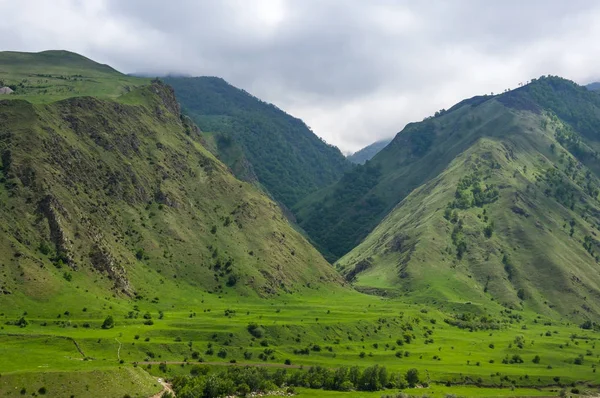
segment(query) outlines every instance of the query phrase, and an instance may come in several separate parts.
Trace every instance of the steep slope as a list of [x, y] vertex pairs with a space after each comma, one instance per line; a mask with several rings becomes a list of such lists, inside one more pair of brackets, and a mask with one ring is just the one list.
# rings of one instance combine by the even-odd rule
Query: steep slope
[[[573, 143], [565, 143], [576, 156], [596, 173], [600, 172], [599, 167], [592, 152], [597, 149], [598, 138], [595, 132], [600, 130], [600, 97], [595, 93], [564, 79], [549, 77], [536, 80], [531, 84], [496, 97], [480, 96], [462, 101], [447, 111], [418, 123], [410, 124], [385, 148], [366, 165], [349, 172], [337, 183], [311, 195], [303, 200], [294, 208], [299, 223], [323, 252], [332, 260], [345, 254], [355, 246], [402, 200], [414, 189], [438, 175], [460, 154], [469, 148], [476, 140], [485, 135], [495, 135], [502, 130], [507, 114], [489, 106], [479, 106], [494, 98], [509, 107], [522, 109], [534, 112], [551, 111], [581, 134], [581, 139], [575, 138]], [[593, 149], [578, 148], [580, 140]]]
[[241, 159], [219, 153], [219, 157], [229, 166], [242, 162], [249, 161], [259, 181], [277, 200], [290, 207], [306, 195], [334, 182], [347, 170], [351, 167], [337, 148], [326, 143], [314, 134], [302, 121], [287, 114], [273, 105], [263, 102], [244, 91], [236, 88], [219, 78], [211, 77], [181, 78], [177, 77], [168, 77], [163, 80], [173, 87], [185, 113], [204, 131], [222, 134], [242, 148]]
[[348, 156], [347, 159], [351, 162], [357, 164], [364, 164], [366, 161], [371, 159], [393, 140], [387, 139], [385, 140], [377, 141]]
[[[340, 279], [332, 268], [308, 242], [289, 225], [278, 206], [253, 186], [239, 181], [200, 144], [200, 131], [186, 118], [182, 116], [172, 88], [155, 81], [150, 85], [142, 85], [115, 99], [76, 96], [56, 102], [37, 104], [21, 99], [0, 99], [1, 182], [0, 199], [2, 278], [0, 286], [0, 305], [28, 300], [49, 300], [71, 294], [71, 298], [115, 293], [132, 296], [150, 296], [160, 284], [193, 286], [202, 291], [266, 295], [320, 286], [339, 286]], [[84, 75], [90, 71], [85, 68], [76, 73]]]
[[481, 130], [486, 123], [502, 124], [502, 120], [495, 120], [488, 110], [482, 108], [472, 115], [470, 110], [487, 97], [476, 97], [461, 103], [443, 115], [417, 123], [410, 124], [367, 164], [358, 166], [344, 175], [338, 182], [303, 199], [294, 209], [298, 221], [326, 257], [333, 261], [352, 249], [388, 214], [391, 209], [414, 189], [437, 175], [457, 156], [465, 150], [473, 143], [476, 132]]
[[[480, 128], [460, 128], [454, 133], [471, 143], [437, 174], [406, 196], [363, 242], [338, 261], [337, 265], [347, 278], [363, 288], [375, 288], [391, 294], [406, 294], [427, 302], [471, 302], [483, 305], [491, 299], [509, 308], [526, 308], [549, 315], [558, 314], [575, 318], [600, 318], [600, 306], [597, 299], [600, 295], [600, 246], [598, 240], [600, 221], [599, 181], [596, 173], [598, 136], [593, 130], [599, 121], [600, 102], [587, 98], [587, 91], [571, 82], [556, 78], [544, 78], [524, 88], [486, 101], [470, 109], [463, 117], [463, 124], [473, 120]], [[437, 135], [450, 134], [457, 121], [448, 114], [432, 121]]]

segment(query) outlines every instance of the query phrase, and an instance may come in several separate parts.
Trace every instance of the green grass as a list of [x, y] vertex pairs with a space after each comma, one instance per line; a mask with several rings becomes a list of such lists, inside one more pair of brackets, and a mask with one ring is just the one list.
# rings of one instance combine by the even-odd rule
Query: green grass
[[[59, 397], [122, 397], [126, 395], [133, 397], [146, 398], [162, 390], [162, 386], [158, 383], [156, 378], [139, 368], [125, 367], [115, 368], [110, 369], [80, 370], [68, 372], [56, 371], [11, 374], [0, 377], [0, 397], [20, 397], [36, 393], [40, 396]], [[45, 395], [38, 392], [42, 388], [46, 389]]]
[[[211, 295], [196, 296], [194, 289], [179, 289], [177, 297], [164, 297], [159, 293], [159, 305], [143, 299], [135, 303], [107, 298], [113, 310], [107, 306], [93, 316], [74, 305], [51, 309], [21, 308], [3, 314], [3, 322], [19, 318], [23, 309], [28, 310], [28, 327], [4, 325], [0, 331], [0, 373], [4, 376], [28, 374], [35, 378], [41, 372], [111, 371], [121, 367], [130, 368], [134, 362], [157, 377], [171, 377], [176, 374], [188, 374], [190, 367], [174, 363], [193, 362], [192, 353], [196, 350], [204, 361], [215, 364], [236, 360], [237, 364], [283, 366], [284, 359], [290, 359], [293, 365], [309, 366], [320, 365], [332, 368], [357, 365], [365, 367], [377, 364], [385, 366], [392, 372], [403, 372], [414, 367], [419, 370], [422, 380], [430, 382], [434, 391], [456, 390], [459, 395], [503, 396], [510, 395], [540, 396], [522, 387], [558, 387], [555, 377], [568, 386], [572, 383], [597, 385], [600, 380], [594, 370], [599, 363], [596, 333], [524, 312], [522, 321], [513, 321], [497, 308], [486, 308], [488, 315], [503, 322], [500, 330], [468, 331], [446, 324], [443, 320], [455, 314], [431, 309], [425, 312], [422, 306], [342, 290], [280, 297], [271, 299], [222, 297]], [[412, 324], [415, 340], [398, 347], [395, 340], [403, 338], [402, 325]], [[264, 337], [256, 339], [247, 331], [247, 324], [257, 322], [264, 330]], [[455, 386], [444, 390], [437, 383], [480, 383], [490, 389]], [[99, 325], [107, 314], [115, 316], [116, 327], [104, 331]], [[257, 357], [266, 349], [259, 343], [266, 339], [275, 356], [264, 361]], [[525, 361], [521, 364], [502, 364], [503, 358], [519, 354]], [[295, 349], [310, 347], [316, 344], [321, 347], [321, 351], [310, 351], [309, 355], [294, 354]], [[167, 373], [162, 373], [156, 364], [148, 367], [145, 362], [169, 362]], [[127, 313], [136, 304], [140, 310], [138, 319], [126, 319]], [[154, 325], [144, 325], [142, 315], [148, 311], [152, 315]], [[425, 328], [432, 330], [433, 343], [425, 343]], [[522, 335], [525, 343], [522, 349], [516, 346], [515, 339]], [[409, 351], [409, 357], [396, 357], [395, 350]], [[583, 365], [575, 365], [572, 361], [580, 355], [584, 357]], [[76, 341], [88, 360], [81, 355], [70, 338]], [[222, 348], [228, 352], [224, 359], [216, 355]], [[71, 314], [57, 319], [57, 314], [68, 310]], [[539, 365], [531, 362], [536, 354], [541, 358]], [[251, 359], [245, 359], [244, 352], [254, 353]], [[518, 387], [516, 391], [508, 392], [513, 383]], [[163, 311], [164, 319], [158, 319], [158, 311]], [[210, 343], [214, 354], [206, 354]], [[92, 325], [89, 329], [82, 326], [86, 321]], [[360, 352], [366, 352], [364, 359], [359, 356]], [[121, 365], [118, 356], [125, 362]]]
[[[415, 396], [444, 397], [447, 395], [454, 395], [460, 397], [543, 397], [558, 396], [560, 392], [556, 389], [549, 389], [505, 388], [501, 389], [497, 388], [457, 387], [434, 386], [430, 388], [425, 388], [407, 389], [401, 392], [406, 394]], [[347, 393], [331, 391], [313, 390], [306, 388], [298, 388], [297, 392], [303, 397], [346, 397], [350, 396], [360, 398], [379, 398], [385, 395], [395, 396], [396, 391], [376, 392], [357, 392]]]
[[21, 99], [37, 103], [48, 103], [76, 96], [92, 96], [102, 98], [115, 98], [132, 90], [136, 87], [148, 84], [150, 80], [125, 75], [106, 65], [99, 64], [80, 55], [66, 51], [45, 51], [38, 53], [8, 52], [0, 52], [0, 82], [15, 89], [15, 93], [0, 98]]

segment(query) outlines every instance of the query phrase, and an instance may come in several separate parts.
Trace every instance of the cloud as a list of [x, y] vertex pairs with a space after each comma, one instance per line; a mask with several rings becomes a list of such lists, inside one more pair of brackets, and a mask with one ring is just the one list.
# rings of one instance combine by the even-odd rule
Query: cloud
[[518, 83], [543, 74], [556, 74], [584, 83], [600, 78], [597, 62], [600, 58], [600, 26], [594, 22], [600, 18], [600, 4], [593, 0], [542, 0], [490, 2], [475, 0], [434, 1], [354, 0], [178, 0], [54, 0], [0, 0], [0, 12], [4, 19], [0, 29], [0, 48], [25, 51], [64, 49], [75, 51], [125, 72], [180, 73], [195, 75], [217, 75], [304, 120], [316, 133], [345, 151], [354, 151], [378, 139], [395, 135], [408, 122], [419, 120], [470, 96], [516, 87]]

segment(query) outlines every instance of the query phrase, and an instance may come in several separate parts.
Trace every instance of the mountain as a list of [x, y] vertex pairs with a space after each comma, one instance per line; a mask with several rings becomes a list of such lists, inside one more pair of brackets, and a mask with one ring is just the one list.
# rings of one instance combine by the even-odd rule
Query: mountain
[[588, 90], [592, 91], [596, 91], [600, 90], [600, 82], [593, 82], [595, 83], [591, 83], [585, 86]]
[[[273, 105], [264, 102], [244, 91], [230, 85], [222, 79], [214, 77], [201, 77], [189, 78], [167, 77], [164, 81], [173, 87], [185, 113], [205, 132], [219, 135], [219, 150], [216, 155], [234, 170], [239, 170], [235, 163], [246, 165], [238, 176], [244, 178], [248, 173], [255, 174], [259, 181], [275, 198], [289, 208], [307, 195], [338, 180], [351, 166], [337, 148], [326, 143], [314, 134], [302, 121], [287, 114]], [[240, 151], [233, 149], [239, 156], [231, 157], [231, 145], [239, 147]], [[230, 153], [223, 155], [221, 147]]]
[[393, 140], [387, 139], [385, 140], [377, 141], [348, 156], [347, 159], [351, 162], [357, 164], [364, 164], [368, 160], [372, 158], [384, 148]]
[[[494, 127], [489, 134], [495, 134], [496, 124], [502, 122], [491, 119], [491, 115], [481, 114], [480, 105], [492, 99], [517, 102], [526, 110], [540, 112], [546, 109], [555, 113], [563, 120], [585, 135], [593, 135], [596, 128], [600, 127], [596, 121], [597, 95], [580, 86], [558, 79], [548, 78], [538, 80], [523, 88], [498, 96], [478, 96], [462, 101], [447, 111], [418, 123], [409, 124], [394, 140], [367, 164], [350, 171], [336, 183], [305, 198], [294, 209], [299, 223], [325, 255], [332, 261], [342, 256], [359, 244], [392, 209], [412, 191], [439, 174], [460, 154], [469, 148], [483, 134], [480, 122], [491, 123]], [[444, 126], [444, 132], [440, 132], [439, 120], [453, 120]], [[586, 162], [595, 172], [598, 167], [594, 162]], [[507, 117], [503, 114], [498, 117]]]
[[[48, 70], [43, 78], [28, 70], [38, 68], [36, 54], [28, 54], [31, 64], [0, 63], [0, 73], [17, 92], [0, 97], [0, 396], [167, 397], [171, 389], [180, 397], [203, 397], [296, 394], [303, 396], [381, 396], [382, 392], [412, 394], [457, 392], [471, 396], [498, 394], [502, 386], [514, 396], [556, 395], [557, 385], [590, 396], [597, 381], [594, 352], [597, 330], [595, 240], [592, 225], [597, 225], [596, 184], [593, 146], [595, 105], [571, 83], [555, 79], [520, 95], [469, 100], [432, 121], [431, 147], [455, 141], [466, 148], [442, 167], [442, 171], [423, 181], [361, 245], [337, 263], [340, 271], [367, 295], [352, 289], [287, 221], [278, 205], [253, 184], [240, 181], [210, 151], [241, 161], [243, 146], [224, 132], [202, 133], [181, 111], [172, 89], [160, 81], [128, 77], [78, 56], [51, 52], [39, 55]], [[357, 169], [353, 182], [361, 191], [377, 175], [390, 170], [371, 161]], [[387, 151], [424, 157], [429, 150], [415, 137]], [[544, 97], [555, 109], [553, 114], [541, 108]], [[249, 180], [253, 169], [236, 163]], [[559, 102], [548, 88], [564, 91]], [[579, 166], [572, 154], [585, 159]]]
[[[286, 220], [278, 206], [252, 185], [237, 180], [220, 161], [201, 145], [200, 131], [188, 118], [182, 116], [172, 88], [159, 82], [127, 77], [107, 67], [63, 53], [41, 53], [39, 63], [35, 54], [1, 53], [0, 71], [9, 83], [20, 81], [16, 95], [0, 99], [1, 152], [0, 219], [3, 227], [0, 239], [4, 277], [0, 286], [0, 303], [39, 300], [49, 301], [70, 293], [82, 297], [109, 293], [130, 296], [148, 296], [160, 284], [195, 287], [201, 291], [218, 292], [234, 291], [246, 295], [267, 295], [329, 284], [339, 285], [340, 278], [321, 256]], [[24, 56], [34, 66], [55, 58], [61, 60], [40, 79], [60, 83], [46, 98], [40, 90], [35, 66], [28, 72], [26, 62], [19, 63], [17, 76], [11, 75], [11, 68]], [[114, 76], [110, 94], [104, 80], [92, 79], [98, 73]], [[98, 92], [97, 96], [81, 96], [77, 89], [81, 80], [88, 79], [84, 93]], [[71, 93], [73, 97], [52, 101], [55, 91], [58, 98]], [[77, 292], [83, 286], [89, 293]]]
[[[599, 198], [600, 98], [575, 83], [555, 77], [545, 77], [517, 90], [501, 95], [464, 103], [441, 116], [413, 125], [398, 135], [388, 148], [396, 150], [397, 168], [411, 168], [427, 159], [430, 165], [419, 181], [412, 180], [416, 189], [397, 197], [401, 200], [395, 207], [360, 244], [338, 261], [338, 268], [361, 289], [377, 289], [394, 295], [408, 295], [426, 302], [469, 301], [480, 304], [494, 300], [509, 308], [530, 309], [540, 314], [599, 318], [600, 306], [594, 298], [600, 296], [600, 203]], [[379, 176], [379, 181], [390, 181], [389, 154], [382, 153], [372, 166], [388, 172]], [[415, 142], [428, 144], [415, 147]]]

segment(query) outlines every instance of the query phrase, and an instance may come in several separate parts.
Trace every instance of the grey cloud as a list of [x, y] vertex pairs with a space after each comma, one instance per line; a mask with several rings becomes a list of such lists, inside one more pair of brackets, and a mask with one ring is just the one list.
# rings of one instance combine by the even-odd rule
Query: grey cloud
[[541, 0], [492, 2], [475, 0], [434, 1], [354, 0], [199, 0], [166, 1], [162, 0], [63, 0], [52, 2], [42, 0], [0, 1], [0, 14], [12, 16], [0, 27], [0, 48], [35, 51], [51, 48], [63, 48], [78, 52], [127, 72], [176, 72], [194, 75], [217, 75], [305, 120], [317, 134], [346, 151], [353, 151], [378, 139], [396, 134], [408, 122], [421, 119], [468, 96], [515, 87], [520, 82], [542, 74], [559, 74], [583, 83], [598, 77], [600, 28], [595, 23], [600, 16], [600, 4], [592, 0]]

